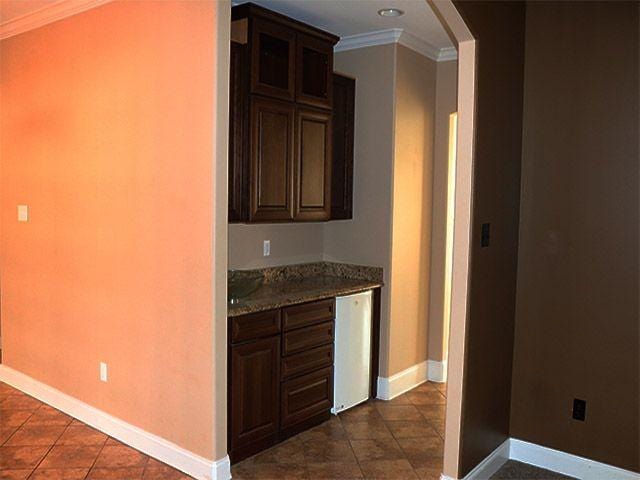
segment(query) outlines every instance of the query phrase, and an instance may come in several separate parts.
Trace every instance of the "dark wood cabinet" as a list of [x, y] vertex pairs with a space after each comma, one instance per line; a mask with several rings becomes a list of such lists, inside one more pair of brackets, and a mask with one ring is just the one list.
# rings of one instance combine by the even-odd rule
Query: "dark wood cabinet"
[[260, 18], [254, 18], [252, 27], [251, 88], [252, 93], [293, 101], [295, 97], [296, 35], [295, 31], [283, 25]]
[[294, 172], [294, 203], [295, 207], [294, 220], [311, 221], [324, 221], [330, 218], [331, 184], [331, 113], [323, 111], [298, 108], [296, 116], [297, 159]]
[[333, 45], [308, 35], [298, 34], [296, 40], [297, 47], [296, 64], [296, 102], [317, 107], [330, 109], [333, 101], [332, 93], [333, 57]]
[[332, 151], [332, 123], [331, 108], [333, 101], [333, 48], [339, 37], [249, 3], [233, 7], [230, 85], [229, 214], [230, 222], [267, 222], [326, 221], [330, 218]]
[[333, 367], [327, 367], [283, 383], [281, 393], [281, 429], [286, 429], [324, 412], [330, 409], [333, 403]]
[[249, 221], [281, 220], [291, 220], [293, 216], [293, 175], [295, 108], [293, 105], [275, 100], [255, 97], [251, 102], [251, 148], [250, 171], [250, 188], [251, 196]]
[[230, 350], [230, 374], [233, 380], [230, 384], [229, 413], [230, 425], [229, 424], [230, 441], [234, 451], [239, 454], [250, 455], [261, 449], [266, 444], [270, 444], [276, 441], [279, 428], [280, 389], [279, 385], [280, 375], [280, 336], [275, 336], [257, 340], [241, 345], [233, 346]]
[[333, 120], [332, 153], [331, 200], [331, 220], [349, 219], [353, 218], [353, 184], [354, 162], [355, 108], [355, 79], [337, 74], [333, 74]]
[[[229, 318], [228, 326], [229, 336], [228, 439], [230, 460], [235, 463], [303, 430], [328, 419], [333, 402], [333, 366], [334, 350], [333, 343], [335, 299], [330, 299]], [[281, 318], [289, 318], [285, 332], [282, 327]]]

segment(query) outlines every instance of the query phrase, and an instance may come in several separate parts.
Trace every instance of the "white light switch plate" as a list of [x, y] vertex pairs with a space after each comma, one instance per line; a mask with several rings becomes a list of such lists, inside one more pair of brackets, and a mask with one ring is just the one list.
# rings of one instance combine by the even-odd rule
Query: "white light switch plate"
[[100, 379], [103, 383], [108, 381], [108, 367], [106, 363], [104, 362], [100, 362]]
[[28, 206], [26, 205], [18, 205], [17, 207], [18, 221], [21, 222], [28, 222], [29, 217], [28, 210]]
[[263, 245], [263, 256], [268, 257], [266, 256], [270, 256], [270, 240], [264, 240]]

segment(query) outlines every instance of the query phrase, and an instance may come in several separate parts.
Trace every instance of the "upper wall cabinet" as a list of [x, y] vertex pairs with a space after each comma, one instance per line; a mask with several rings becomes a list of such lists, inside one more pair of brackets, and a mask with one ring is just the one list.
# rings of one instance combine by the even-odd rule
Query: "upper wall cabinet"
[[296, 36], [295, 31], [280, 24], [256, 17], [252, 22], [251, 53], [251, 93], [260, 94], [291, 101], [295, 99], [295, 54]]
[[229, 222], [279, 222], [326, 221], [331, 219], [333, 147], [333, 48], [339, 37], [247, 2], [233, 8], [231, 31], [229, 190]]
[[308, 35], [297, 34], [297, 63], [296, 72], [298, 72], [296, 86], [296, 102], [318, 107], [331, 109], [332, 103], [333, 48], [333, 44], [327, 42]]

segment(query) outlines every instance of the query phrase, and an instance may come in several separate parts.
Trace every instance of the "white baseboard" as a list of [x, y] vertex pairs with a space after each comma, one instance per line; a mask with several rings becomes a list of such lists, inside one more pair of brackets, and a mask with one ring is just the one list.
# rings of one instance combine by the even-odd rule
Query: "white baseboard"
[[529, 464], [583, 480], [640, 480], [640, 474], [589, 459], [513, 438], [510, 441], [510, 459]]
[[[462, 480], [487, 480], [508, 460], [517, 461], [559, 473], [582, 480], [640, 480], [640, 474], [571, 454], [517, 439], [510, 438], [497, 448], [470, 472]], [[448, 476], [443, 473], [439, 480], [456, 480], [452, 477]]]
[[384, 400], [390, 400], [406, 392], [427, 381], [428, 362], [426, 361], [408, 368], [390, 377], [378, 377], [378, 387], [377, 398]]
[[[466, 475], [463, 480], [486, 480], [499, 470], [502, 465], [509, 459], [510, 449], [510, 439], [507, 439], [488, 456]], [[440, 480], [454, 480], [453, 478], [448, 476], [443, 473], [440, 478]]]
[[447, 378], [447, 361], [445, 360], [442, 361], [428, 360], [427, 365], [428, 372], [427, 373], [428, 380], [432, 382], [445, 383]]
[[167, 464], [199, 480], [227, 480], [231, 478], [229, 456], [216, 461], [209, 460], [185, 449], [160, 437], [121, 420], [49, 386], [4, 365], [0, 365], [0, 380], [77, 419], [142, 452]]

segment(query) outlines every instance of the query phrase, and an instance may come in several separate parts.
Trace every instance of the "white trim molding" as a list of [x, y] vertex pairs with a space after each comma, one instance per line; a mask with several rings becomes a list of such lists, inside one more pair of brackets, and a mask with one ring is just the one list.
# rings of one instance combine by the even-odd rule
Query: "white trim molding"
[[[497, 472], [504, 463], [509, 459], [510, 451], [510, 439], [507, 439], [465, 476], [463, 480], [489, 480], [493, 474]], [[454, 479], [444, 474], [441, 474], [440, 480], [454, 480]]]
[[448, 61], [457, 59], [457, 50], [453, 47], [438, 48], [422, 39], [400, 28], [388, 29], [341, 37], [340, 41], [334, 46], [334, 52], [344, 51], [373, 46], [397, 43], [413, 50], [422, 55], [435, 61]]
[[167, 464], [199, 480], [227, 480], [231, 479], [230, 464], [228, 456], [216, 461], [209, 460], [185, 449], [167, 440], [121, 420], [11, 368], [0, 364], [0, 380], [77, 419], [142, 452]]
[[510, 459], [522, 462], [583, 480], [640, 480], [640, 474], [586, 458], [517, 439], [510, 438]]
[[406, 392], [427, 381], [427, 361], [426, 361], [410, 367], [396, 374], [389, 377], [378, 377], [378, 387], [377, 398], [384, 400], [390, 400]]
[[[599, 462], [514, 438], [509, 438], [497, 448], [471, 471], [462, 480], [488, 480], [508, 460], [517, 461], [583, 480], [640, 480], [640, 474]], [[443, 473], [439, 480], [456, 480]]]
[[440, 361], [432, 360], [427, 360], [427, 367], [428, 371], [427, 373], [427, 377], [429, 381], [439, 383], [445, 383], [447, 378], [447, 360]]
[[71, 16], [110, 2], [111, 0], [58, 0], [33, 11], [7, 21], [0, 24], [0, 40], [14, 36], [45, 25]]

